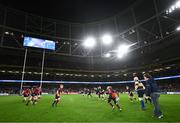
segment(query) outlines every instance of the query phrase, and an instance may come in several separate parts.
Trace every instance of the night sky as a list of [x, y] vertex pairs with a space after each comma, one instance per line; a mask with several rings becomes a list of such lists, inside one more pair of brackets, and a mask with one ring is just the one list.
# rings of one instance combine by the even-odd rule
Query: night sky
[[52, 1], [46, 0], [18, 0], [0, 0], [0, 4], [13, 8], [31, 13], [42, 16], [51, 18], [56, 19], [64, 20], [74, 22], [89, 22], [104, 19], [108, 17], [110, 17], [122, 11], [127, 8], [135, 2], [137, 0], [50, 0]]

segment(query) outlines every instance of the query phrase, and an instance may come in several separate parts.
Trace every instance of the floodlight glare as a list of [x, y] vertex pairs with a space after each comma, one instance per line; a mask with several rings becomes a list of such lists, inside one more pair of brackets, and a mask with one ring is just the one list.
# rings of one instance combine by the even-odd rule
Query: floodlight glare
[[173, 6], [175, 5], [171, 6], [171, 10], [174, 11], [175, 10], [175, 6]]
[[176, 8], [180, 8], [180, 1], [177, 1], [175, 5]]
[[121, 59], [124, 55], [123, 53], [118, 52], [117, 54], [117, 58]]
[[88, 38], [84, 41], [83, 46], [87, 48], [93, 48], [96, 44], [96, 40], [94, 38], [90, 37]]
[[105, 56], [107, 58], [111, 57], [111, 54], [110, 53], [106, 53]]
[[129, 49], [129, 45], [120, 45], [118, 48], [118, 52], [124, 54], [126, 54], [127, 53]]
[[166, 14], [169, 14], [169, 12], [170, 11], [166, 10]]
[[172, 13], [172, 9], [169, 9], [169, 13]]
[[179, 26], [175, 29], [178, 31], [180, 31], [180, 26]]
[[174, 4], [168, 9], [168, 13], [166, 10], [166, 14], [168, 14], [173, 12], [177, 9], [180, 8], [180, 0], [178, 1]]
[[117, 52], [117, 56], [118, 58], [122, 58], [124, 55], [128, 53], [130, 45], [120, 45], [118, 48]]
[[113, 40], [112, 41], [112, 36], [108, 35], [104, 35], [102, 38], [102, 40], [103, 44], [107, 45], [111, 44]]

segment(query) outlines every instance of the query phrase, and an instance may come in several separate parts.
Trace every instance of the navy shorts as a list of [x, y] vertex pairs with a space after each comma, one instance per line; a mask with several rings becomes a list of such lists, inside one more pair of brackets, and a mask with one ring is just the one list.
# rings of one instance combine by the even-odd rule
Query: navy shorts
[[22, 95], [25, 97], [29, 97], [29, 95]]
[[57, 96], [56, 94], [55, 99], [60, 99], [60, 96]]
[[116, 105], [117, 103], [117, 102], [116, 98], [111, 98], [113, 97], [109, 96], [108, 101], [109, 104], [113, 99], [113, 101]]
[[143, 97], [145, 92], [143, 91], [145, 90], [139, 90], [137, 91], [138, 97], [142, 98]]
[[36, 96], [33, 92], [31, 95], [32, 97]]

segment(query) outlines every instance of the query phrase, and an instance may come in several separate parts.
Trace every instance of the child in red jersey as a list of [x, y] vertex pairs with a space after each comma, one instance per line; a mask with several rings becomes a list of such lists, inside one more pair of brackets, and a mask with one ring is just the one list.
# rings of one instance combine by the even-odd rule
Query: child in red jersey
[[40, 99], [41, 90], [40, 87], [38, 88], [39, 87], [35, 88], [34, 92], [37, 99]]
[[122, 110], [119, 105], [118, 103], [119, 97], [118, 93], [117, 93], [113, 90], [111, 86], [108, 86], [107, 89], [109, 95], [108, 100], [108, 102], [112, 108], [113, 109], [114, 109], [114, 105], [110, 102], [113, 100], [115, 105], [116, 105], [119, 110], [122, 111]]
[[26, 102], [28, 97], [30, 96], [30, 89], [26, 89], [22, 91], [23, 98], [23, 102]]
[[37, 104], [38, 96], [37, 97], [38, 93], [38, 89], [34, 88], [32, 88], [30, 92], [30, 95], [28, 100], [26, 104], [28, 106], [30, 102], [34, 105]]

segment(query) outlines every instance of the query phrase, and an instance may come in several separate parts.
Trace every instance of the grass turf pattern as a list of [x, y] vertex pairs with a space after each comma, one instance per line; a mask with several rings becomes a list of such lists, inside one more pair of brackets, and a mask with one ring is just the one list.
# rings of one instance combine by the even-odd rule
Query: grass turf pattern
[[146, 104], [146, 110], [144, 111], [141, 110], [139, 101], [131, 102], [126, 94], [120, 94], [120, 98], [119, 103], [123, 110], [121, 113], [116, 107], [113, 111], [106, 101], [100, 100], [96, 97], [90, 98], [85, 97], [87, 96], [77, 95], [62, 95], [62, 102], [56, 107], [51, 106], [54, 96], [52, 95], [48, 95], [42, 96], [41, 100], [34, 106], [32, 105], [26, 106], [22, 101], [22, 97], [18, 96], [0, 96], [0, 122], [176, 122], [180, 121], [180, 95], [161, 95], [160, 100], [161, 109], [164, 115], [163, 119], [152, 118], [153, 105], [149, 104], [150, 103]]

